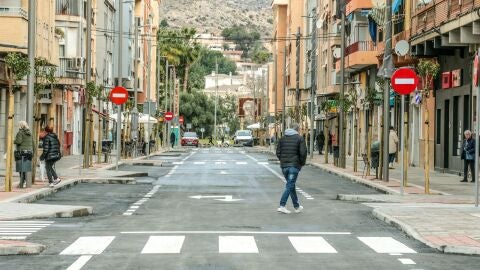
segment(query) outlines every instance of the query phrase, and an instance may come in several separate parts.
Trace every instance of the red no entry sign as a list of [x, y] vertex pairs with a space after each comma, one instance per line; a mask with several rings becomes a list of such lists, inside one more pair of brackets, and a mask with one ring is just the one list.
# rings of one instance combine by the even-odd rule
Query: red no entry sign
[[395, 71], [392, 76], [391, 81], [392, 88], [393, 88], [395, 92], [401, 95], [405, 95], [409, 94], [414, 91], [417, 87], [418, 83], [418, 79], [417, 75], [414, 70], [413, 70], [409, 68], [400, 68]]
[[174, 116], [172, 112], [166, 112], [164, 117], [166, 121], [170, 121], [172, 120]]
[[112, 103], [113, 103], [117, 105], [121, 105], [125, 103], [128, 99], [128, 91], [123, 87], [118, 86], [118, 87], [113, 88], [110, 93], [109, 97]]

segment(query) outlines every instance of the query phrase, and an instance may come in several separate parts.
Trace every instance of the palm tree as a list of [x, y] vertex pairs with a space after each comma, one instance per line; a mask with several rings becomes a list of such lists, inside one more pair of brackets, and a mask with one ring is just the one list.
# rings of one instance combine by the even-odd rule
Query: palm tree
[[184, 77], [183, 92], [187, 92], [188, 83], [189, 75], [190, 68], [194, 62], [198, 59], [200, 52], [201, 47], [194, 39], [196, 32], [195, 28], [182, 28], [181, 33], [183, 39], [183, 43], [181, 47], [182, 49], [182, 62], [184, 69]]

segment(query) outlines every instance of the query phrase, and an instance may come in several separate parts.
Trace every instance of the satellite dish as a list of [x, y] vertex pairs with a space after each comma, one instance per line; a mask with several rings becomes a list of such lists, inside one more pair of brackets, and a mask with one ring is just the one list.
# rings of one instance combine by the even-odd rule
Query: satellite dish
[[341, 57], [341, 49], [339, 48], [335, 48], [333, 51], [333, 56], [338, 59], [339, 58]]
[[397, 55], [404, 56], [409, 52], [409, 43], [405, 40], [400, 40], [400, 41], [396, 43], [395, 47], [395, 51]]

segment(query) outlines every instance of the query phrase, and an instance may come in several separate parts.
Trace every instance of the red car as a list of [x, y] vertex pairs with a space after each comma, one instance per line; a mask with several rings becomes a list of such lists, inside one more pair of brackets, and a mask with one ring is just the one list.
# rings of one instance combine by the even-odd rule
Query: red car
[[181, 140], [181, 145], [184, 146], [193, 146], [198, 147], [199, 142], [198, 135], [194, 132], [185, 132]]

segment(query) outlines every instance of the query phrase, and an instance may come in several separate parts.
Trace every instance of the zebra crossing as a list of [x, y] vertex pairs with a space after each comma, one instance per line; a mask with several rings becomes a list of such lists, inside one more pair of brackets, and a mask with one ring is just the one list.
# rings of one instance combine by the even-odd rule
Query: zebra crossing
[[19, 220], [17, 221], [0, 221], [0, 240], [23, 240], [32, 234], [38, 231], [51, 225], [54, 221], [27, 220]]
[[[268, 238], [251, 235], [244, 235], [232, 234], [230, 235], [218, 235], [209, 237], [209, 241], [215, 241], [216, 250], [208, 250], [204, 247], [199, 248], [197, 252], [216, 252], [220, 254], [247, 254], [269, 252], [277, 250], [277, 245], [268, 246]], [[277, 235], [274, 237], [280, 237], [279, 240], [290, 246], [290, 252], [300, 254], [335, 254], [343, 252], [327, 239], [323, 236], [317, 235]], [[179, 254], [184, 252], [183, 247], [187, 241], [195, 241], [199, 239], [197, 235], [150, 235], [143, 240], [143, 248], [131, 252], [143, 254]], [[103, 236], [87, 236], [79, 238], [61, 252], [60, 255], [98, 255], [106, 251], [111, 244], [116, 241], [128, 241], [129, 237]], [[363, 246], [362, 251], [365, 247], [377, 254], [389, 254], [393, 256], [400, 256], [404, 254], [414, 254], [416, 251], [392, 237], [352, 237], [351, 241], [357, 241]]]

